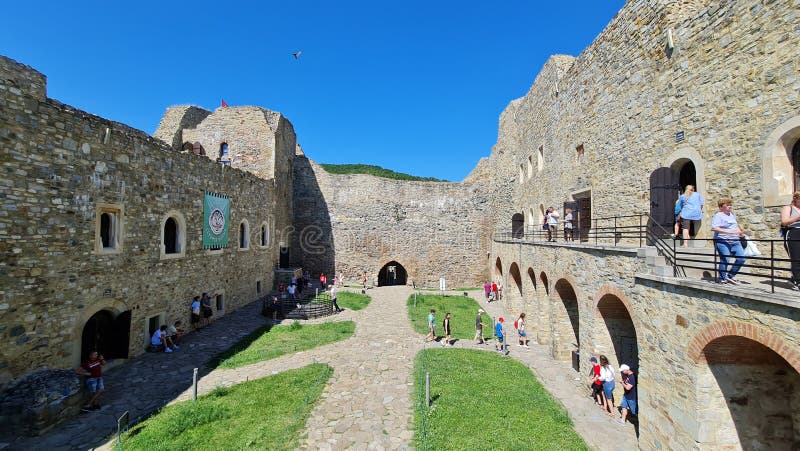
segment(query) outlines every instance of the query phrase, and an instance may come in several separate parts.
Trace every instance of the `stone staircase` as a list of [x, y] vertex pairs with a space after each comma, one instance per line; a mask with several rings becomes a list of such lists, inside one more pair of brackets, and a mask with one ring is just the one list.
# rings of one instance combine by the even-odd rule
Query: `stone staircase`
[[[660, 276], [671, 277], [685, 277], [693, 279], [711, 279], [715, 276], [713, 270], [715, 260], [713, 247], [676, 247], [677, 254], [676, 259], [676, 269], [670, 264], [665, 256], [660, 255], [656, 247], [650, 246], [638, 249], [637, 255], [641, 258], [644, 258], [651, 274]], [[745, 274], [749, 273], [748, 268], [742, 268], [740, 273]]]

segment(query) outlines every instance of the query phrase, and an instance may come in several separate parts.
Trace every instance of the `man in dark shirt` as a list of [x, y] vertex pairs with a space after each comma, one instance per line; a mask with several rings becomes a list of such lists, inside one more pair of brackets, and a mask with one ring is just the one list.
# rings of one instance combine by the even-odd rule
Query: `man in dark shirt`
[[476, 333], [474, 338], [475, 344], [483, 344], [484, 342], [482, 334], [483, 325], [481, 316], [485, 311], [479, 308], [477, 315], [475, 325], [476, 329]]
[[86, 382], [87, 388], [92, 397], [87, 405], [82, 408], [82, 412], [88, 412], [92, 410], [98, 410], [100, 407], [97, 401], [100, 396], [104, 391], [104, 384], [102, 376], [102, 367], [105, 363], [103, 356], [98, 354], [98, 352], [92, 351], [88, 360], [75, 370], [80, 375], [87, 376]]
[[637, 382], [634, 374], [626, 364], [622, 364], [620, 367], [620, 371], [622, 374], [622, 383], [624, 390], [622, 401], [620, 405], [622, 409], [622, 417], [618, 421], [619, 424], [625, 424], [629, 412], [635, 416], [637, 413]]

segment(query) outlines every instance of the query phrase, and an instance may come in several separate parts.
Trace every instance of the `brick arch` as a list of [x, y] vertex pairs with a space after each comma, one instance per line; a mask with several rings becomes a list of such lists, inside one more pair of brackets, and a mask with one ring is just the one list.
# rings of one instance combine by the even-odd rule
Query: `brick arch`
[[695, 364], [705, 361], [704, 350], [709, 343], [719, 338], [727, 336], [740, 336], [757, 342], [770, 349], [780, 356], [800, 374], [800, 349], [794, 349], [780, 337], [768, 329], [749, 323], [738, 321], [719, 321], [706, 327], [692, 338], [687, 348], [687, 355]]
[[533, 287], [534, 291], [537, 290], [537, 283], [536, 274], [532, 267], [529, 267], [526, 272], [530, 280], [531, 284]]
[[[559, 280], [563, 279], [570, 284], [574, 292], [580, 307], [580, 300], [585, 298], [584, 294], [580, 288], [577, 282], [571, 275], [565, 274], [556, 274], [547, 276], [552, 283], [553, 289]], [[552, 299], [558, 300], [558, 298], [554, 298], [557, 294], [554, 288], [549, 294]]]
[[508, 277], [513, 283], [516, 287], [516, 294], [522, 295], [522, 279], [520, 270], [519, 266], [516, 262], [512, 262], [509, 268]]
[[643, 330], [643, 327], [638, 317], [634, 313], [633, 305], [632, 304], [625, 293], [617, 287], [609, 284], [601, 286], [601, 287], [593, 299], [593, 310], [597, 315], [599, 302], [606, 296], [613, 296], [620, 300], [627, 310], [630, 317], [634, 325], [637, 330]]
[[493, 273], [495, 277], [499, 276], [502, 277], [504, 273], [503, 274], [502, 263], [500, 257], [497, 257], [495, 262], [494, 271]]

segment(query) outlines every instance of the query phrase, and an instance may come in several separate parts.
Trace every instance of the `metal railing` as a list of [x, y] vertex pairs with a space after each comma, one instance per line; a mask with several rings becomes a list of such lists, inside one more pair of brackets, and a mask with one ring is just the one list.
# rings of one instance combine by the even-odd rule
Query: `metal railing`
[[[545, 230], [541, 225], [527, 230], [495, 231], [493, 238], [494, 242], [532, 244], [552, 242], [579, 246], [589, 244], [635, 248], [654, 247], [672, 268], [674, 277], [686, 277], [686, 269], [701, 270], [718, 281], [721, 258], [713, 238], [691, 238], [686, 242], [687, 248], [680, 245], [682, 238], [674, 236], [672, 231], [665, 228], [646, 214], [620, 215], [593, 219], [591, 228], [581, 228], [565, 229], [560, 223], [555, 232]], [[747, 276], [767, 280], [774, 294], [777, 281], [791, 283], [791, 266], [800, 264], [800, 258], [791, 259], [784, 247], [784, 239], [748, 239], [761, 250], [761, 255], [746, 257], [741, 269], [745, 270]], [[732, 266], [738, 255], [726, 258], [728, 269]], [[692, 242], [702, 242], [705, 246], [691, 245]], [[707, 253], [701, 250], [708, 249]]]

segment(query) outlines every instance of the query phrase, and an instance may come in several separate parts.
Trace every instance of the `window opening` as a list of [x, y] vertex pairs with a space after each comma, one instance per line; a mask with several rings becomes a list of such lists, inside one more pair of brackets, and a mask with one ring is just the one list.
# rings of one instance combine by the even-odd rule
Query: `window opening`
[[178, 226], [176, 220], [171, 217], [166, 220], [164, 227], [164, 244], [165, 254], [174, 254], [179, 253], [178, 244]]

